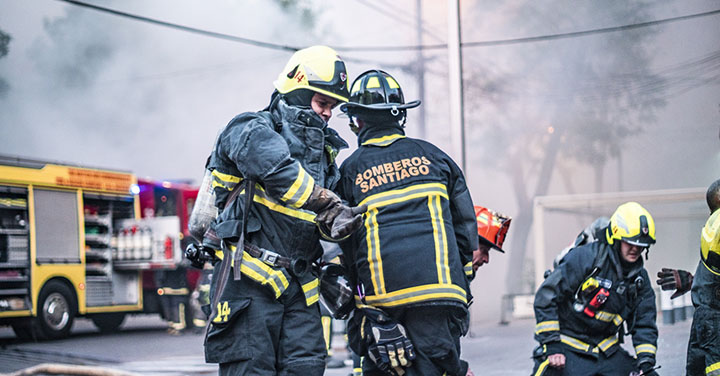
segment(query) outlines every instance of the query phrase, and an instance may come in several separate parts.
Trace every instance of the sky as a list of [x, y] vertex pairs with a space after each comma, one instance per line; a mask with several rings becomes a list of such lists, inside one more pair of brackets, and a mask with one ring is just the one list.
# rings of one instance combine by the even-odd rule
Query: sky
[[[0, 59], [0, 76], [10, 88], [0, 94], [0, 154], [128, 171], [148, 178], [201, 181], [204, 164], [217, 134], [235, 114], [264, 108], [272, 91], [272, 82], [291, 55], [288, 51], [270, 49], [194, 34], [104, 13], [55, 0], [0, 0], [0, 29], [11, 36], [8, 55]], [[593, 168], [576, 160], [570, 152], [586, 145], [564, 145], [547, 193], [554, 194], [633, 191], [705, 187], [720, 175], [720, 15], [716, 14], [646, 28], [549, 41], [463, 48], [467, 163], [465, 172], [474, 201], [515, 217], [519, 208], [513, 193], [511, 175], [503, 161], [508, 155], [501, 145], [527, 149], [528, 160], [544, 154], [542, 138], [522, 144], [536, 129], [541, 132], [558, 119], [570, 119], [573, 124], [582, 123], [591, 110], [612, 119], [634, 119], [641, 131], [621, 136], [620, 151], [610, 156], [600, 170], [603, 178], [598, 186]], [[288, 46], [330, 45], [346, 60], [350, 79], [371, 68], [383, 68], [398, 79], [409, 101], [419, 97], [417, 50], [359, 51], [347, 48], [365, 46], [438, 45], [448, 41], [446, 1], [422, 1], [422, 34], [417, 36], [417, 0], [300, 1], [285, 10], [276, 1], [88, 0], [92, 4], [190, 27]], [[462, 42], [502, 40], [614, 27], [717, 10], [720, 4], [713, 0], [643, 1], [641, 14], [600, 0], [535, 2], [519, 0], [461, 1]], [[448, 62], [446, 49], [429, 49], [421, 53], [425, 60], [424, 129], [417, 109], [410, 111], [406, 129], [409, 136], [426, 138], [456, 158], [448, 130]], [[619, 100], [628, 100], [627, 91], [660, 100], [651, 117], [643, 117], [630, 106], [603, 107], [612, 101], [598, 101], [597, 109], [576, 105], [583, 98], [616, 89]], [[473, 288], [480, 290], [512, 271], [507, 255], [494, 254]], [[330, 123], [352, 146], [338, 156], [341, 161], [357, 147], [355, 138], [337, 109]], [[641, 72], [662, 76], [662, 84], [637, 79]], [[622, 50], [617, 45], [642, 40], [641, 47]], [[504, 130], [506, 138], [498, 141], [491, 137], [494, 129]], [[497, 309], [481, 311], [484, 317], [496, 317]], [[646, 57], [642, 66], [632, 65], [638, 55]], [[530, 185], [537, 171], [531, 168], [527, 173]], [[505, 249], [512, 250], [513, 229]]]

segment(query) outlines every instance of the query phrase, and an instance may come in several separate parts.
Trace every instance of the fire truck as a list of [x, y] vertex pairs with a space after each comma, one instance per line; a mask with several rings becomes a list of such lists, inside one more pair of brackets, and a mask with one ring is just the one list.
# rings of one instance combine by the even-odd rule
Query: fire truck
[[[142, 218], [167, 217], [177, 217], [179, 221], [180, 241], [181, 249], [185, 249], [192, 238], [188, 229], [188, 223], [198, 192], [199, 188], [186, 182], [159, 181], [146, 178], [138, 178], [139, 195]], [[159, 300], [162, 293], [162, 286], [158, 286], [155, 276], [156, 270], [152, 268], [146, 268], [143, 272], [143, 289], [145, 312], [158, 312], [163, 315]], [[200, 270], [186, 267], [182, 263], [175, 266], [185, 273], [187, 287], [190, 291], [194, 289], [201, 274]], [[192, 317], [190, 305], [186, 305], [186, 317]], [[190, 319], [188, 325], [192, 323]]]
[[[127, 172], [85, 167], [0, 155], [0, 325], [10, 325], [18, 337], [49, 339], [67, 337], [76, 317], [88, 317], [102, 331], [112, 331], [119, 327], [128, 313], [159, 313], [159, 307], [143, 304], [155, 291], [144, 289], [144, 278], [149, 270], [174, 269], [182, 261], [181, 228], [186, 227], [187, 215], [160, 215], [172, 207], [171, 195], [159, 196], [163, 205], [148, 204], [146, 211], [154, 210], [154, 215], [141, 218], [141, 188], [135, 175]], [[191, 207], [183, 206], [182, 213], [190, 212]], [[183, 202], [192, 205], [188, 199]]]

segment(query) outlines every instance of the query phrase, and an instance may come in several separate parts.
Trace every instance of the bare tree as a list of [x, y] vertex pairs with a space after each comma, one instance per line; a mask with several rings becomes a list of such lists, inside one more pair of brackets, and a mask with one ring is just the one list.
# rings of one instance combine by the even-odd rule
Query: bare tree
[[[6, 56], [9, 52], [9, 44], [11, 40], [11, 36], [0, 29], [0, 59]], [[4, 97], [8, 92], [10, 87], [6, 80], [0, 77], [0, 98]]]
[[[608, 160], [619, 157], [626, 138], [643, 130], [643, 126], [653, 121], [655, 111], [664, 105], [660, 90], [643, 90], [646, 85], [663, 79], [649, 72], [651, 57], [649, 49], [653, 41], [653, 29], [641, 29], [579, 38], [502, 47], [466, 49], [464, 56], [467, 112], [471, 141], [477, 144], [483, 139], [484, 151], [478, 158], [492, 159], [493, 164], [509, 175], [518, 210], [514, 218], [513, 245], [507, 277], [507, 287], [509, 293], [529, 293], [533, 287], [531, 279], [520, 279], [517, 272], [523, 269], [533, 217], [532, 205], [534, 197], [548, 194], [558, 158], [573, 160], [594, 170], [596, 192], [603, 189], [603, 169]], [[517, 36], [547, 34], [588, 29], [591, 21], [601, 17], [607, 21], [596, 26], [603, 27], [649, 19], [650, 4], [642, 2], [622, 3], [577, 3], [570, 7], [565, 3], [554, 4], [519, 1], [498, 1], [478, 3], [472, 16], [480, 20], [477, 24], [481, 25], [500, 14], [508, 21], [504, 26], [508, 35]]]

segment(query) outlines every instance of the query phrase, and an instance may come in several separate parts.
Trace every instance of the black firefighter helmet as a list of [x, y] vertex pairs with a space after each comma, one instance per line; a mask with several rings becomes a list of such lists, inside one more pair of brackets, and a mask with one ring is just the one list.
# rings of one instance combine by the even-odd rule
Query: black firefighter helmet
[[351, 285], [346, 276], [345, 270], [343, 266], [338, 264], [331, 263], [322, 266], [320, 273], [320, 301], [331, 313], [335, 319], [346, 319], [350, 313], [354, 308], [354, 295]]
[[356, 78], [351, 86], [349, 101], [340, 106], [341, 111], [345, 112], [351, 119], [352, 128], [352, 117], [358, 117], [364, 120], [373, 122], [391, 121], [404, 122], [407, 109], [414, 108], [420, 105], [421, 101], [417, 100], [405, 104], [403, 92], [400, 86], [392, 76], [381, 70], [368, 70]]

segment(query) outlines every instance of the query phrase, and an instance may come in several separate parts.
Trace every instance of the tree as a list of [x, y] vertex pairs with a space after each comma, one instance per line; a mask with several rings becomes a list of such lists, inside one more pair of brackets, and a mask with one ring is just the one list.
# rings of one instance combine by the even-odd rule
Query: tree
[[[6, 56], [9, 52], [9, 44], [11, 40], [10, 35], [4, 32], [0, 28], [0, 59]], [[4, 97], [8, 92], [10, 87], [6, 80], [0, 77], [0, 98]]]
[[[552, 177], [558, 166], [558, 159], [568, 160], [593, 168], [595, 179], [595, 192], [603, 188], [603, 168], [608, 161], [620, 155], [624, 138], [642, 131], [643, 125], [653, 121], [655, 112], [664, 105], [662, 90], [643, 90], [650, 83], [663, 80], [649, 71], [651, 56], [649, 49], [653, 41], [652, 28], [627, 31], [578, 38], [502, 47], [465, 49], [467, 119], [473, 119], [470, 131], [471, 140], [488, 140], [483, 158], [492, 158], [492, 164], [509, 174], [518, 210], [513, 221], [513, 251], [510, 256], [507, 284], [509, 293], [529, 293], [533, 281], [518, 279], [518, 272], [524, 269], [529, 234], [533, 221], [533, 198], [548, 194]], [[650, 19], [650, 3], [639, 2], [574, 4], [570, 9], [565, 3], [553, 4], [518, 1], [499, 1], [478, 3], [472, 10], [478, 25], [493, 24], [511, 36], [547, 34], [590, 29], [591, 21], [600, 18], [606, 19], [597, 28]], [[498, 26], [496, 20], [499, 13], [506, 24]]]

